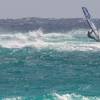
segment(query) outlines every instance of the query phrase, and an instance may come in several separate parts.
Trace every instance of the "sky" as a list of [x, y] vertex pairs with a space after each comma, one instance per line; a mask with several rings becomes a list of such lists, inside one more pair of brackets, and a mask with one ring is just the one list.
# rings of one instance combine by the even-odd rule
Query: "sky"
[[100, 18], [100, 0], [0, 0], [0, 19], [13, 18], [31, 17], [53, 18], [79, 18], [83, 17], [83, 14], [81, 8], [83, 6], [87, 7], [89, 11], [94, 18]]

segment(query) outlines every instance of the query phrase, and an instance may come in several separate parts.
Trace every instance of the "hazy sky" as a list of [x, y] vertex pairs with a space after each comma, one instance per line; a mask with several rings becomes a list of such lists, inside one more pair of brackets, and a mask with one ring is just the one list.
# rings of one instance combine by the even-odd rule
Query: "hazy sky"
[[13, 18], [30, 17], [38, 17], [49, 18], [47, 17], [52, 18], [72, 18], [83, 17], [83, 12], [82, 14], [81, 6], [85, 6], [89, 9], [90, 13], [94, 16], [92, 17], [100, 18], [100, 0], [0, 0], [0, 19], [3, 18]]

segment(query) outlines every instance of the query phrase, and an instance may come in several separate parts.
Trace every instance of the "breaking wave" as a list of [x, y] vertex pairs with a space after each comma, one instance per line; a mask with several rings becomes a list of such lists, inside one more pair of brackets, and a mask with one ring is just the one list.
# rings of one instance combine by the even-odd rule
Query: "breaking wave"
[[48, 95], [38, 96], [24, 97], [19, 96], [17, 97], [12, 97], [4, 98], [0, 99], [1, 100], [100, 100], [100, 97], [93, 96], [95, 97], [91, 96], [85, 96], [73, 94], [70, 94], [60, 95], [56, 93], [53, 94], [49, 95], [51, 94]]
[[56, 98], [55, 100], [99, 100], [100, 98], [98, 97], [86, 96], [79, 95], [73, 94], [67, 94], [63, 95], [55, 94]]
[[18, 48], [29, 47], [33, 47], [38, 49], [47, 48], [58, 50], [66, 51], [67, 50], [71, 51], [76, 50], [83, 51], [92, 50], [96, 50], [96, 51], [100, 49], [100, 43], [93, 40], [88, 39], [86, 35], [87, 32], [84, 30], [73, 30], [66, 33], [45, 33], [45, 34], [40, 30], [35, 31], [26, 33], [20, 33], [10, 34], [12, 33], [6, 34], [0, 34], [0, 46], [6, 48]]

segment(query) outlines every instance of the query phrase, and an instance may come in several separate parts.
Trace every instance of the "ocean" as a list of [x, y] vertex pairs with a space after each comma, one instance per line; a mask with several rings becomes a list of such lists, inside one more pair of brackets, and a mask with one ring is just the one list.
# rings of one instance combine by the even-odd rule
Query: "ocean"
[[[52, 19], [30, 18], [24, 18], [22, 19], [12, 19], [0, 20], [0, 100], [100, 100], [100, 43], [90, 39], [87, 36], [88, 27], [84, 20], [82, 19]], [[100, 21], [99, 19], [95, 19], [94, 21], [98, 28], [99, 29], [100, 24], [99, 26]]]

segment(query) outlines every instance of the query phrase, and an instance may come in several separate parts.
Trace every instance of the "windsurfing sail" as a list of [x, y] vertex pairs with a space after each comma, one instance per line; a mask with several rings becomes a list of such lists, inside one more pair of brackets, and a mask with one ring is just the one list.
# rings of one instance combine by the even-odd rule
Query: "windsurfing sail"
[[91, 16], [86, 7], [82, 7], [83, 12], [87, 21], [88, 24], [92, 31], [93, 34], [94, 32], [94, 36], [95, 40], [97, 40], [98, 42], [99, 38], [99, 34], [95, 25], [92, 21], [91, 18]]

